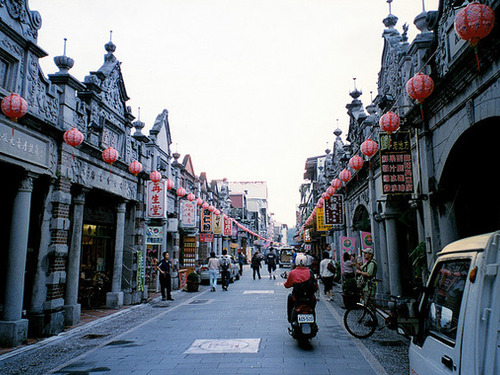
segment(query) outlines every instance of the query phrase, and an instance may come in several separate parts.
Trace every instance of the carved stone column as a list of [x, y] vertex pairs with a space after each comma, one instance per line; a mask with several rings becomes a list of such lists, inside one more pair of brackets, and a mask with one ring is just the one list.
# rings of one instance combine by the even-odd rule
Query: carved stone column
[[111, 292], [108, 292], [106, 296], [106, 307], [114, 309], [123, 307], [123, 292], [121, 289], [122, 276], [124, 243], [125, 227], [125, 223], [126, 203], [125, 201], [118, 204], [117, 209], [116, 231], [115, 244], [114, 264], [112, 282], [112, 287]]
[[27, 340], [28, 326], [28, 319], [22, 319], [25, 273], [29, 227], [31, 203], [31, 199], [33, 187], [33, 175], [26, 175], [21, 182], [13, 203], [8, 260], [5, 290], [5, 301], [3, 315], [3, 319], [0, 323], [0, 345], [10, 347], [19, 345]]
[[65, 316], [65, 324], [69, 326], [77, 324], [80, 320], [81, 310], [81, 306], [78, 302], [78, 296], [80, 272], [81, 249], [84, 211], [85, 197], [85, 191], [83, 191], [73, 197], [73, 210], [72, 231], [71, 242], [67, 262], [67, 273], [65, 289], [65, 302], [64, 306]]

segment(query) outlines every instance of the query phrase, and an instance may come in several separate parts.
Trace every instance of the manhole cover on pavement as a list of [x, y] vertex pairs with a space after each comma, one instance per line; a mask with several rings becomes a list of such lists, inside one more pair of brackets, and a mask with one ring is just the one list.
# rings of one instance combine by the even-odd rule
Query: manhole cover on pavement
[[258, 352], [261, 339], [199, 339], [194, 341], [190, 348], [185, 351], [184, 354], [208, 354], [215, 353], [213, 354], [228, 353], [256, 353]]
[[212, 302], [214, 300], [204, 299], [200, 299], [198, 300], [194, 300], [188, 303], [193, 305], [202, 304], [207, 304]]

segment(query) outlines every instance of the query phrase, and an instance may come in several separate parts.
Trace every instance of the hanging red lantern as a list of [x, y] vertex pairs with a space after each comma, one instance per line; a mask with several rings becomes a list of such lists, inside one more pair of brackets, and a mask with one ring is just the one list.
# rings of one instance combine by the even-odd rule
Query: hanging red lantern
[[382, 130], [390, 134], [391, 133], [397, 130], [400, 126], [400, 118], [396, 113], [389, 111], [380, 118], [379, 123], [381, 130]]
[[209, 208], [209, 204], [207, 202], [203, 202], [202, 204], [202, 208], [204, 209], [208, 209]]
[[220, 212], [221, 213], [219, 209], [215, 209], [214, 212], [214, 214], [218, 216], [219, 214], [220, 216]]
[[182, 197], [186, 194], [186, 190], [182, 187], [179, 187], [176, 192], [176, 193], [178, 197]]
[[349, 165], [353, 170], [357, 171], [361, 169], [363, 165], [363, 160], [360, 156], [356, 155], [349, 160]]
[[111, 165], [118, 160], [119, 156], [119, 154], [117, 150], [111, 147], [109, 147], [102, 152], [102, 157], [105, 162]]
[[319, 208], [323, 208], [324, 204], [324, 199], [322, 198], [320, 198], [317, 203], [316, 207]]
[[[73, 127], [65, 132], [63, 136], [64, 141], [69, 145], [74, 147], [78, 146], [83, 142], [84, 138], [84, 136], [77, 128]], [[72, 157], [74, 161], [74, 151]]]
[[213, 205], [209, 205], [208, 210], [213, 213], [215, 211], [215, 207]]
[[196, 202], [197, 206], [201, 206], [203, 204], [203, 200], [201, 198], [197, 198]]
[[128, 168], [131, 173], [135, 176], [136, 176], [142, 171], [143, 167], [141, 163], [136, 160], [135, 160], [130, 163]]
[[189, 193], [187, 196], [187, 200], [191, 202], [195, 200], [196, 198], [194, 194], [193, 193]]
[[170, 189], [174, 188], [175, 184], [174, 183], [171, 179], [167, 178], [166, 181], [165, 180], [167, 190], [172, 190]]
[[434, 87], [434, 83], [431, 77], [422, 73], [417, 73], [416, 75], [409, 79], [406, 85], [406, 90], [409, 96], [417, 101], [418, 104], [422, 104], [424, 100], [432, 94]]
[[495, 23], [495, 14], [491, 7], [479, 3], [475, 1], [471, 3], [457, 13], [454, 23], [455, 31], [461, 39], [468, 41], [470, 46], [474, 48], [478, 70], [480, 70], [479, 60], [477, 48], [479, 41], [489, 35], [493, 28]]
[[156, 183], [160, 182], [162, 177], [161, 173], [157, 171], [154, 171], [150, 173], [149, 178], [152, 182]]
[[17, 122], [17, 119], [23, 117], [27, 112], [28, 106], [26, 100], [17, 94], [13, 93], [8, 96], [3, 98], [1, 102], [1, 108], [3, 113], [11, 120]]
[[345, 183], [346, 183], [351, 179], [352, 175], [350, 171], [346, 169], [343, 169], [339, 174], [339, 179]]
[[334, 187], [330, 186], [329, 188], [328, 186], [327, 193], [330, 197], [334, 195], [336, 191], [336, 189]]
[[331, 186], [335, 189], [339, 189], [342, 185], [342, 184], [341, 180], [340, 180], [336, 178], [331, 181]]
[[378, 150], [378, 144], [374, 141], [369, 138], [363, 142], [360, 147], [362, 154], [368, 157], [373, 157], [371, 156], [375, 155]]

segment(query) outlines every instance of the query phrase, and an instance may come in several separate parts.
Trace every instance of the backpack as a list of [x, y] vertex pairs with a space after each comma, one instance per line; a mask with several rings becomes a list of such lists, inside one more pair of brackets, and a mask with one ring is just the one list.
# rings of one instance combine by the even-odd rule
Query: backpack
[[224, 256], [220, 259], [220, 263], [222, 270], [227, 271], [229, 269], [230, 261], [228, 257]]

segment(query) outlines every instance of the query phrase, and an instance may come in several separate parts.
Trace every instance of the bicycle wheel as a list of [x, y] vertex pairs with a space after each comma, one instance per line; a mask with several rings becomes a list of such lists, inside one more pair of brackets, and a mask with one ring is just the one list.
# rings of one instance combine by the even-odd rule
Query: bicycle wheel
[[354, 306], [354, 307], [347, 309], [343, 317], [345, 329], [352, 335], [358, 338], [366, 338], [373, 334], [376, 328], [377, 324], [377, 319], [375, 314], [371, 310], [364, 306]]

